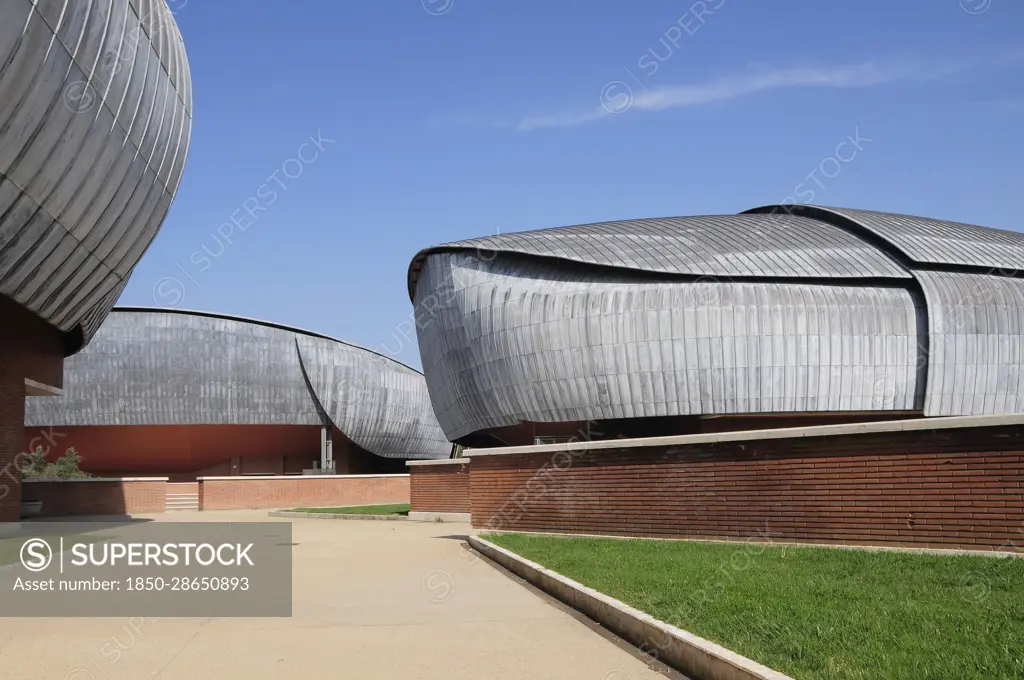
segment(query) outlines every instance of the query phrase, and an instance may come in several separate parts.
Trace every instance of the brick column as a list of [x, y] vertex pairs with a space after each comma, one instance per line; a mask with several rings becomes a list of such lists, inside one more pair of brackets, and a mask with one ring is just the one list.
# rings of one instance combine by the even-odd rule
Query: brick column
[[410, 471], [410, 512], [445, 513], [469, 514], [470, 510], [470, 482], [471, 458], [420, 461], [406, 461]]
[[21, 450], [24, 428], [24, 379], [19, 380], [14, 359], [0, 341], [0, 522], [17, 520], [21, 495], [19, 474], [15, 462], [15, 457]]
[[[18, 521], [21, 496], [20, 480], [16, 459], [23, 449], [25, 398], [29, 391], [41, 394], [60, 388], [63, 374], [63, 334], [8, 298], [0, 296], [0, 521]], [[32, 381], [33, 387], [27, 391], [26, 380]]]

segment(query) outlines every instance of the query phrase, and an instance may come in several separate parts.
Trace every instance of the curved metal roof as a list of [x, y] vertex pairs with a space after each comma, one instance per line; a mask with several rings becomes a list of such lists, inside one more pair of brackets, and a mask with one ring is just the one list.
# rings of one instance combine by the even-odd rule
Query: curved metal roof
[[417, 371], [378, 354], [312, 332], [226, 315], [138, 308], [119, 308], [109, 315], [90, 345], [65, 363], [64, 396], [27, 399], [26, 424], [32, 426], [278, 424], [321, 425], [321, 412], [359, 446], [382, 457], [409, 458], [446, 458], [451, 449], [433, 414], [423, 377]]
[[[463, 240], [419, 252], [410, 266], [409, 283], [418, 318], [428, 315], [433, 323], [418, 325], [421, 355], [435, 410], [450, 437], [517, 422], [662, 415], [788, 411], [921, 409], [925, 415], [1008, 413], [1024, 410], [1024, 234], [920, 217], [807, 205], [757, 207], [740, 215], [620, 221]], [[737, 291], [758, 293], [758, 300], [739, 301]], [[934, 325], [952, 318], [956, 327]]]
[[414, 293], [416, 278], [423, 259], [432, 253], [456, 250], [517, 253], [640, 271], [698, 276], [818, 278], [909, 278], [909, 274], [885, 254], [853, 234], [824, 222], [797, 216], [781, 215], [713, 215], [628, 220], [512, 233], [454, 242], [421, 251], [414, 259], [410, 272], [410, 294]]
[[152, 307], [126, 305], [114, 307], [112, 311], [123, 312], [146, 312], [182, 315], [234, 321], [287, 331], [301, 335], [319, 338], [350, 347], [354, 349], [374, 355], [403, 368], [421, 375], [421, 372], [377, 351], [308, 329], [258, 318], [195, 309]]
[[756, 208], [742, 214], [757, 214], [774, 210], [790, 212], [800, 215], [811, 215], [819, 219], [827, 219], [832, 216], [846, 219], [882, 239], [914, 263], [997, 268], [1019, 271], [1024, 269], [1024, 233], [996, 229], [968, 224], [914, 216], [873, 211], [819, 206], [779, 205]]
[[45, 2], [6, 0], [0, 4], [0, 291], [66, 333], [79, 332], [86, 343], [110, 308], [132, 270], [160, 228], [179, 185], [189, 145], [192, 111], [189, 71], [181, 36], [164, 0]]
[[482, 430], [528, 421], [551, 422], [707, 414], [858, 410], [913, 410], [923, 401], [923, 385], [918, 376], [918, 302], [900, 285], [824, 285], [814, 282], [649, 281], [609, 275], [604, 271], [562, 273], [556, 263], [500, 255], [490, 262], [467, 260], [452, 252], [431, 256], [425, 265], [416, 304], [431, 295], [438, 304], [429, 323], [418, 327], [421, 354], [436, 415], [449, 438], [457, 439]]
[[313, 392], [323, 410], [341, 431], [363, 448], [388, 458], [409, 458], [445, 457], [451, 447], [436, 419], [423, 376], [409, 367], [355, 347], [320, 338], [306, 336], [298, 340], [299, 356]]

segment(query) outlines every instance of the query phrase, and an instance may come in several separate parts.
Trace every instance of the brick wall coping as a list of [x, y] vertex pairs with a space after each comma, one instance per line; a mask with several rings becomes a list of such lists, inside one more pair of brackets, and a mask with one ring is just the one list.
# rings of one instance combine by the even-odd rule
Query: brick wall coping
[[1024, 413], [992, 415], [941, 417], [861, 423], [726, 432], [718, 433], [590, 441], [579, 441], [555, 444], [466, 449], [472, 452], [471, 457], [539, 453], [573, 452], [583, 450], [622, 449], [661, 446], [678, 446], [719, 442], [820, 437], [842, 435], [984, 427], [993, 427], [1013, 425], [1024, 425]]
[[25, 377], [24, 381], [27, 396], [63, 396], [65, 390], [43, 383]]
[[96, 482], [168, 482], [170, 477], [89, 477], [87, 478], [63, 479], [23, 479], [21, 483], [35, 483]]
[[472, 458], [465, 457], [461, 458], [432, 460], [414, 460], [406, 461], [406, 465], [411, 466], [427, 466], [453, 464], [463, 464], [470, 463], [471, 459]]
[[409, 473], [399, 473], [395, 474], [365, 474], [343, 475], [249, 475], [223, 476], [216, 476], [198, 477], [196, 481], [259, 481], [282, 480], [313, 480], [336, 479], [361, 479], [376, 478], [409, 477]]

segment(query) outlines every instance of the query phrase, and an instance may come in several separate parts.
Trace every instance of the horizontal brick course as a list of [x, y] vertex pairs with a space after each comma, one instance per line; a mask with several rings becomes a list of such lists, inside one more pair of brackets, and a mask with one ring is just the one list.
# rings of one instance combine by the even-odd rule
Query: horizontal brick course
[[224, 478], [200, 478], [199, 483], [199, 502], [201, 510], [250, 509], [285, 509], [299, 507], [338, 507], [362, 505], [408, 503], [410, 499], [410, 478], [408, 474], [395, 475], [303, 476], [260, 478], [246, 477]]
[[410, 480], [411, 512], [450, 513], [470, 513], [470, 469], [471, 461], [430, 465], [410, 465]]
[[40, 517], [82, 516], [87, 515], [127, 515], [145, 513], [160, 513], [165, 511], [166, 481], [161, 479], [152, 480], [66, 481], [29, 481], [22, 484], [24, 501], [43, 501]]
[[532, 452], [473, 457], [469, 502], [474, 526], [529, 531], [691, 538], [784, 540], [852, 544], [987, 549], [1024, 547], [1024, 427], [1016, 425], [948, 430], [846, 434], [833, 436], [632, 447], [588, 451], [583, 443], [573, 453]]

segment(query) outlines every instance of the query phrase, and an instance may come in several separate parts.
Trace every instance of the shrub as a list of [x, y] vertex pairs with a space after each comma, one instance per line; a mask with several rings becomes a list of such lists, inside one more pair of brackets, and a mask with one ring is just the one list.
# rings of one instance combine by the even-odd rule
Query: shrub
[[34, 452], [28, 454], [28, 460], [20, 469], [22, 479], [33, 479], [41, 476], [48, 465], [42, 447], [37, 447]]
[[67, 449], [64, 455], [52, 462], [47, 462], [43, 448], [38, 446], [33, 453], [28, 454], [29, 458], [27, 462], [21, 469], [21, 475], [23, 479], [55, 480], [86, 478], [92, 476], [80, 469], [81, 456], [72, 448]]

